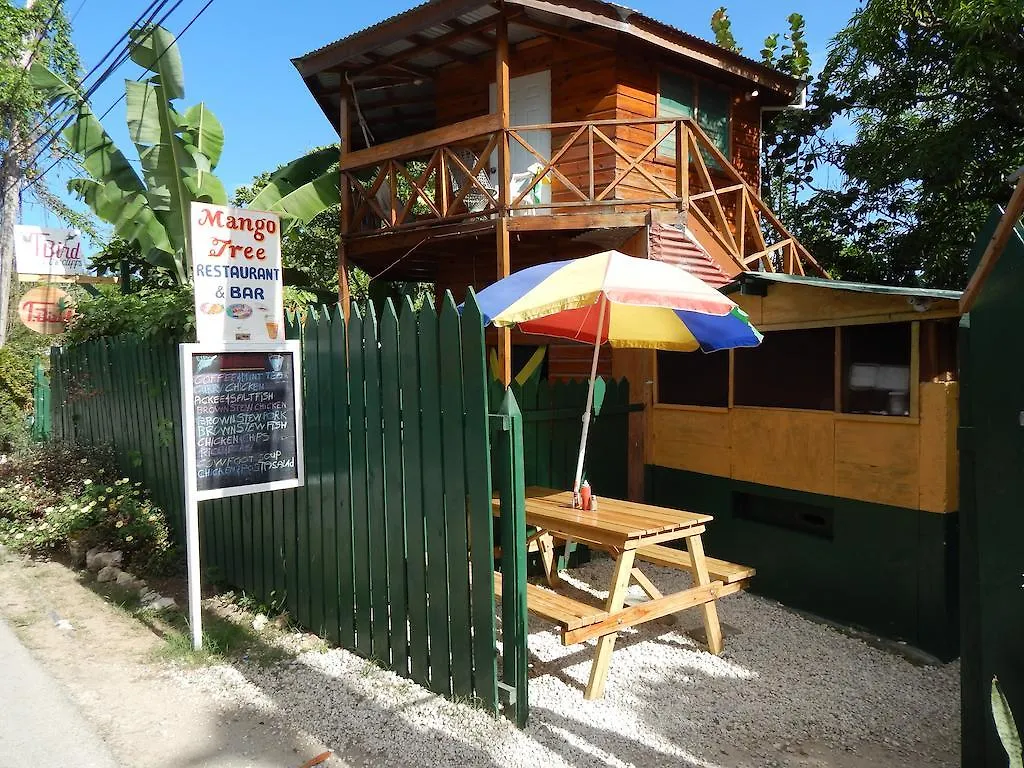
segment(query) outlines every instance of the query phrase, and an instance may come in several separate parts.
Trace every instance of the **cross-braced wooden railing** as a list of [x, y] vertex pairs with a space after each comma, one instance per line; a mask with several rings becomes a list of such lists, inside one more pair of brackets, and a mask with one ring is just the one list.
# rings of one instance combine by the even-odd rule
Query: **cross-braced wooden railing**
[[[502, 131], [493, 116], [486, 116], [352, 154], [342, 166], [342, 183], [348, 186], [347, 234], [361, 236], [505, 216], [537, 215], [554, 216], [581, 213], [633, 213], [651, 208], [677, 208], [742, 268], [803, 274], [824, 272], [811, 255], [783, 225], [744, 178], [692, 119], [664, 118], [588, 121], [516, 126]], [[529, 169], [498, 179], [494, 159], [502, 141]], [[549, 144], [551, 151], [537, 149]]]

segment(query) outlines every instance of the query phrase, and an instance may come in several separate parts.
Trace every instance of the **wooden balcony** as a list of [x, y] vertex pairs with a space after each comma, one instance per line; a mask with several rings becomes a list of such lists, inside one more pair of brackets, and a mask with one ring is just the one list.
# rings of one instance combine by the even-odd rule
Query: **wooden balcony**
[[[814, 259], [783, 225], [693, 120], [660, 118], [569, 122], [501, 128], [496, 115], [491, 114], [345, 155], [341, 165], [344, 240], [352, 245], [404, 233], [490, 229], [497, 217], [507, 217], [509, 230], [592, 229], [642, 225], [651, 209], [677, 210], [704, 247], [734, 261], [739, 268], [802, 274], [823, 272]], [[530, 169], [499, 178], [497, 157], [504, 150]]]

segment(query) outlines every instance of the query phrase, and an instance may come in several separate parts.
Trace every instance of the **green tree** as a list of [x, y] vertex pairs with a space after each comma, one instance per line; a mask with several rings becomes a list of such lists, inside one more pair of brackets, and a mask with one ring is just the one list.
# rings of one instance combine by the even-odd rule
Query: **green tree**
[[809, 97], [809, 110], [782, 115], [772, 120], [773, 139], [766, 138], [766, 197], [791, 229], [836, 277], [898, 284], [961, 288], [967, 281], [967, 254], [992, 205], [1005, 203], [1010, 190], [1005, 178], [1024, 163], [1024, 77], [1024, 4], [1017, 0], [866, 0], [832, 42], [825, 66]]
[[[282, 241], [282, 259], [284, 266], [302, 274], [302, 281], [296, 281], [296, 286], [309, 288], [321, 293], [338, 293], [338, 266], [340, 201], [322, 210], [307, 221], [298, 221], [283, 234]], [[433, 291], [433, 286], [426, 284], [373, 278], [357, 266], [349, 265], [348, 272], [350, 296], [357, 302], [371, 301], [381, 305], [389, 297], [396, 301], [408, 294], [417, 308]], [[280, 192], [273, 181], [297, 173], [288, 164], [270, 172], [265, 172], [255, 177], [251, 184], [238, 187], [233, 196], [231, 204], [261, 210], [275, 203], [275, 197]], [[311, 154], [323, 152], [331, 153], [335, 160], [322, 176], [336, 186], [338, 182], [338, 145], [316, 148]], [[410, 192], [400, 186], [399, 195], [408, 199]], [[302, 178], [301, 168], [297, 175]]]
[[710, 25], [715, 38], [716, 45], [736, 53], [741, 53], [742, 49], [737, 43], [731, 29], [731, 20], [728, 15], [727, 9], [723, 6], [716, 9], [712, 15]]

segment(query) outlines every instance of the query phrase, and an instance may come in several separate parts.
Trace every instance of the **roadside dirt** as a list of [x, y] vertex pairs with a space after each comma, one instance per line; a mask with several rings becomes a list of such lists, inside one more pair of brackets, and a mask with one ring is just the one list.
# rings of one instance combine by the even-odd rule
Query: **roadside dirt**
[[[187, 766], [264, 767], [298, 766], [328, 750], [324, 745], [285, 722], [240, 705], [209, 700], [173, 679], [168, 663], [155, 660], [165, 641], [147, 627], [80, 583], [76, 573], [56, 563], [27, 561], [0, 555], [0, 613], [33, 655], [65, 687], [86, 718], [93, 723], [121, 765], [154, 768], [183, 768]], [[343, 762], [333, 756], [322, 766], [344, 766]], [[58, 620], [70, 621], [71, 631], [57, 628]]]

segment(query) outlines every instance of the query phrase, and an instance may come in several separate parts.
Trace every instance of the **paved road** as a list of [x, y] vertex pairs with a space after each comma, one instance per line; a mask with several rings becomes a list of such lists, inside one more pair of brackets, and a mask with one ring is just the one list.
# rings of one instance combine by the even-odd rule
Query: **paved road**
[[88, 723], [60, 685], [35, 660], [21, 644], [8, 626], [0, 619], [0, 768], [24, 768], [28, 766], [74, 766], [78, 768], [116, 768], [117, 764], [95, 729]]

